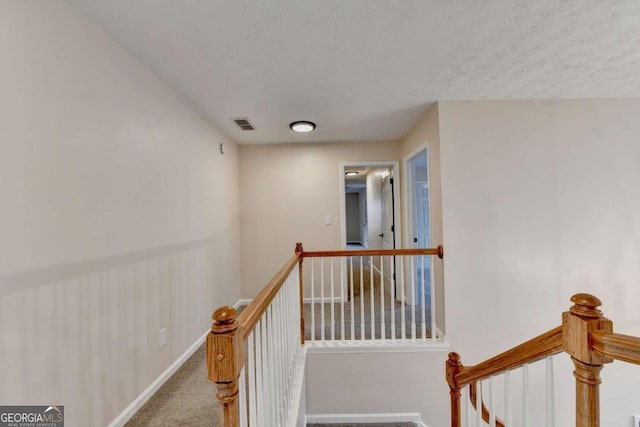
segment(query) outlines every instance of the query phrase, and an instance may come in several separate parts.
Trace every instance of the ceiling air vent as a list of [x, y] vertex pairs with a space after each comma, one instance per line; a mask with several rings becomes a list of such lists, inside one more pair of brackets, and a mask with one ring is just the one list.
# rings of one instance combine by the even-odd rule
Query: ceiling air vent
[[234, 118], [230, 119], [233, 120], [240, 129], [244, 131], [254, 130], [255, 129], [253, 125], [249, 122], [248, 118], [244, 117], [239, 117], [241, 118]]

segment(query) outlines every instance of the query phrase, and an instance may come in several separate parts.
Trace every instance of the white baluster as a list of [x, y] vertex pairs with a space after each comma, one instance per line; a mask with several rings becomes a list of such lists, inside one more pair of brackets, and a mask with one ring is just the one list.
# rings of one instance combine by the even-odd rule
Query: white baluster
[[399, 280], [401, 292], [401, 337], [404, 341], [406, 338], [406, 324], [405, 301], [405, 290], [404, 269], [404, 265], [401, 259], [401, 262], [397, 263], [400, 267], [400, 280]]
[[257, 401], [256, 392], [257, 388], [256, 383], [256, 365], [255, 363], [256, 351], [254, 343], [255, 339], [255, 334], [253, 331], [248, 338], [248, 348], [247, 353], [248, 363], [249, 405], [249, 426], [257, 426]]
[[554, 379], [553, 364], [553, 360], [552, 356], [547, 356], [546, 359], [546, 427], [554, 427], [555, 423], [555, 410], [554, 387]]
[[355, 322], [354, 299], [354, 285], [355, 287], [353, 272], [353, 257], [349, 257], [350, 268], [349, 266], [350, 272], [350, 294], [351, 328], [351, 333], [350, 338], [353, 342], [355, 339]]
[[[415, 275], [414, 256], [409, 256], [410, 262], [411, 286], [411, 309], [412, 307], [411, 314], [411, 339], [415, 341], [416, 337], [416, 316], [415, 309], [416, 305], [415, 282]], [[402, 261], [404, 261], [404, 257], [402, 257]]]
[[320, 259], [321, 287], [320, 285], [321, 293], [321, 316], [320, 314], [321, 320], [321, 340], [325, 341], [325, 308], [324, 285], [325, 287], [324, 280], [324, 258]]
[[335, 296], [334, 291], [334, 258], [330, 258], [330, 266], [331, 282], [330, 280], [331, 286], [331, 290], [330, 294], [331, 298], [331, 305], [330, 309], [331, 317], [331, 340], [335, 342], [335, 331], [334, 300]]
[[380, 256], [380, 277], [379, 281], [380, 287], [380, 303], [381, 311], [380, 309], [381, 323], [381, 340], [385, 340], [386, 331], [385, 320], [384, 297], [384, 263], [383, 258], [384, 257]]
[[393, 280], [394, 269], [393, 266], [393, 257], [388, 257], [390, 260], [390, 269], [389, 273], [391, 278], [390, 285], [390, 296], [391, 318], [391, 337], [395, 342], [396, 337], [396, 333], [395, 310], [395, 288]]
[[490, 377], [489, 380], [489, 393], [490, 397], [489, 420], [489, 426], [494, 427], [496, 426], [495, 405], [495, 400], [496, 402], [495, 396], [494, 377]]
[[424, 271], [425, 269], [424, 256], [420, 257], [421, 262], [420, 273], [421, 271], [420, 278], [421, 284], [420, 288], [421, 290], [420, 295], [421, 293], [421, 323], [422, 339], [426, 339], [426, 306], [425, 308], [426, 299], [425, 292], [426, 294], [425, 281], [425, 276]]
[[371, 334], [370, 339], [375, 339], [375, 306], [374, 277], [373, 260], [373, 256], [369, 256], [370, 284], [370, 313], [371, 323], [370, 330]]
[[476, 427], [482, 427], [482, 382], [477, 380], [476, 385], [476, 400], [475, 398], [476, 406]]
[[522, 368], [523, 380], [522, 385], [523, 383], [522, 397], [523, 401], [522, 402], [522, 425], [525, 427], [529, 426], [528, 406], [529, 406], [528, 398], [529, 380], [529, 367], [526, 363]]
[[510, 377], [511, 371], [506, 371], [504, 375], [505, 385], [505, 427], [512, 427], [512, 413], [511, 392], [511, 382]]
[[271, 323], [271, 304], [266, 310], [263, 324], [265, 329], [263, 334], [265, 338], [265, 364], [267, 368], [266, 371], [266, 391], [265, 389], [267, 405], [269, 425], [276, 425], [274, 403], [275, 399], [275, 391], [273, 388], [274, 381], [273, 359], [274, 361], [273, 352], [274, 345], [273, 338], [273, 327]]
[[361, 316], [360, 314], [361, 322], [361, 340], [365, 340], [365, 331], [364, 310], [364, 286], [363, 281], [364, 277], [363, 270], [363, 258], [364, 257], [360, 256], [360, 294]]
[[256, 343], [256, 384], [257, 402], [256, 409], [257, 425], [262, 426], [266, 425], [266, 421], [264, 405], [264, 389], [263, 364], [262, 347], [263, 349], [262, 328], [262, 321], [259, 320], [254, 330]]
[[341, 327], [340, 332], [341, 332], [340, 339], [345, 341], [345, 312], [344, 314], [345, 297], [344, 293], [345, 287], [345, 280], [344, 282], [346, 272], [345, 267], [346, 260], [343, 256], [341, 259], [341, 266], [340, 275], [341, 279], [340, 294], [341, 323]]
[[315, 296], [314, 298], [315, 293], [314, 268], [314, 258], [311, 258], [311, 315], [311, 341], [315, 340]]
[[436, 311], [436, 302], [435, 285], [434, 262], [434, 257], [430, 255], [430, 278], [429, 282], [430, 290], [430, 304], [431, 326], [431, 337], [432, 341], [437, 341]]
[[462, 418], [462, 423], [463, 427], [470, 427], [471, 417], [470, 390], [469, 386], [465, 386], [461, 391], [461, 406], [463, 410], [461, 414]]

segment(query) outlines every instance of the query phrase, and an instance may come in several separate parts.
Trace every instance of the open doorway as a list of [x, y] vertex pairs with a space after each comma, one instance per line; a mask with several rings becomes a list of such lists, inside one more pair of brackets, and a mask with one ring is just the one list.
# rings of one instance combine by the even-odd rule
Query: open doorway
[[[342, 197], [341, 228], [342, 238], [342, 247], [346, 249], [397, 249], [400, 236], [399, 197], [399, 186], [397, 181], [399, 174], [399, 167], [398, 162], [366, 162], [342, 163], [340, 167]], [[379, 275], [383, 271], [385, 287], [395, 295], [395, 260], [390, 260], [382, 269], [375, 257], [370, 267]]]
[[399, 209], [398, 162], [356, 162], [340, 164], [342, 198], [341, 209], [342, 228], [342, 248], [390, 249], [398, 247], [400, 232], [400, 219], [397, 213]]

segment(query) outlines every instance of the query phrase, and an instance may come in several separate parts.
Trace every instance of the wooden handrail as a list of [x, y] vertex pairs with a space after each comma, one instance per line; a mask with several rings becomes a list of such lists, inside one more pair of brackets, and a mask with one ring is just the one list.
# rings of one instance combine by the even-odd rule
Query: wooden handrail
[[541, 359], [548, 356], [562, 352], [562, 326], [559, 326], [522, 344], [474, 366], [466, 367], [462, 367], [453, 379], [454, 385], [460, 388], [505, 371], [510, 370]]
[[358, 250], [344, 250], [322, 251], [306, 251], [302, 252], [302, 257], [331, 257], [354, 256], [390, 256], [413, 255], [417, 256], [422, 255], [433, 255], [438, 256], [441, 260], [444, 256], [444, 250], [442, 244], [434, 248], [399, 249], [380, 249]]
[[589, 334], [593, 350], [597, 352], [606, 358], [610, 358], [636, 364], [640, 364], [640, 338], [638, 337], [608, 332], [609, 331], [596, 331]]
[[[574, 373], [576, 384], [576, 427], [596, 427], [600, 425], [599, 390], [600, 372], [605, 364], [613, 361], [614, 359], [640, 365], [640, 337], [613, 333], [613, 323], [603, 315], [599, 308], [601, 301], [593, 295], [581, 293], [573, 296], [570, 300], [575, 304], [562, 314], [562, 325], [486, 361], [474, 366], [468, 367], [463, 366], [457, 353], [450, 353], [446, 365], [446, 378], [450, 388], [451, 402], [451, 427], [459, 427], [461, 420], [460, 398], [462, 388], [469, 384], [472, 403], [475, 408], [476, 386], [478, 381], [564, 351], [570, 356], [575, 368]], [[481, 410], [483, 420], [488, 422], [489, 414], [483, 402]], [[497, 426], [502, 426], [501, 422], [497, 421]]]
[[291, 271], [298, 265], [301, 252], [296, 252], [283, 266], [261, 291], [260, 291], [252, 301], [242, 312], [237, 319], [239, 326], [239, 331], [242, 341], [246, 340], [249, 335], [255, 327], [257, 323], [279, 291]]

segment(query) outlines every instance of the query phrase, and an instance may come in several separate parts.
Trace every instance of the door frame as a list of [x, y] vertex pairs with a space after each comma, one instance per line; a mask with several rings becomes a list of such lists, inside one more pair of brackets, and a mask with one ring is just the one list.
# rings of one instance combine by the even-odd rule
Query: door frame
[[[403, 220], [407, 224], [405, 228], [404, 242], [406, 247], [412, 247], [412, 239], [415, 232], [414, 227], [414, 195], [411, 186], [413, 178], [413, 174], [411, 170], [410, 163], [411, 159], [422, 151], [426, 151], [427, 159], [427, 177], [430, 189], [431, 187], [431, 173], [429, 149], [428, 142], [426, 142], [411, 152], [403, 159], [404, 173], [403, 188], [405, 196], [404, 201]], [[432, 236], [432, 214], [431, 203], [429, 204], [429, 234], [431, 240]], [[431, 202], [431, 190], [429, 193], [429, 201]]]
[[341, 249], [347, 249], [346, 228], [345, 177], [344, 172], [345, 167], [388, 167], [392, 169], [394, 181], [393, 190], [394, 202], [395, 222], [394, 243], [396, 248], [401, 248], [402, 224], [405, 215], [402, 215], [400, 189], [403, 181], [400, 177], [400, 161], [358, 161], [356, 162], [340, 162], [339, 166], [340, 200], [340, 222], [341, 244]]
[[[415, 223], [415, 199], [412, 186], [413, 178], [413, 174], [411, 166], [411, 160], [422, 151], [426, 151], [427, 161], [427, 177], [429, 188], [429, 202], [428, 207], [430, 246], [432, 243], [432, 224], [431, 187], [432, 179], [429, 148], [428, 142], [425, 142], [403, 158], [403, 191], [405, 196], [403, 206], [403, 219], [406, 223], [404, 239], [406, 246], [413, 248], [413, 236], [415, 233], [414, 227]], [[409, 292], [409, 303], [414, 304], [411, 298], [412, 292]], [[409, 266], [405, 264], [405, 271], [409, 271]]]

